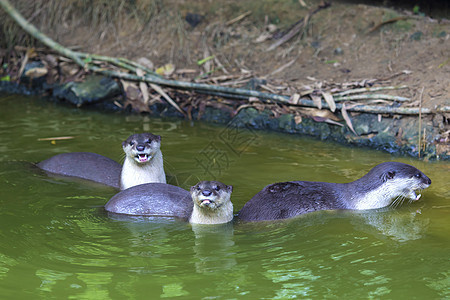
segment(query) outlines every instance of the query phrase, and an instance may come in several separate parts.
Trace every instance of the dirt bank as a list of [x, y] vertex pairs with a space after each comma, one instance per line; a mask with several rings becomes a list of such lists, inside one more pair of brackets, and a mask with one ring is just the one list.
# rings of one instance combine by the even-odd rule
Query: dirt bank
[[[84, 52], [127, 58], [136, 61], [144, 61], [154, 70], [166, 66], [166, 78], [240, 87], [248, 85], [251, 79], [258, 78], [265, 83], [258, 86], [262, 91], [287, 95], [297, 94], [308, 97], [307, 91], [330, 92], [347, 87], [368, 86], [406, 86], [406, 88], [386, 91], [388, 95], [408, 98], [407, 103], [394, 103], [403, 107], [420, 107], [434, 109], [450, 106], [450, 22], [445, 19], [434, 19], [409, 11], [355, 4], [334, 3], [309, 17], [305, 26], [289, 40], [272, 50], [270, 46], [283, 38], [296, 23], [320, 5], [320, 1], [228, 1], [225, 6], [222, 2], [200, 1], [179, 2], [137, 1], [132, 3], [116, 0], [107, 5], [94, 1], [90, 7], [80, 1], [37, 1], [30, 5], [27, 0], [13, 3], [25, 17], [46, 34], [64, 46]], [[348, 113], [358, 135], [352, 133], [341, 112], [335, 111], [336, 122], [343, 124], [345, 128], [323, 122], [334, 118], [278, 105], [252, 101], [249, 106], [270, 118], [278, 119], [283, 115], [290, 118], [290, 127], [283, 131], [311, 134], [326, 139], [339, 134], [341, 140], [383, 149], [377, 140], [392, 130], [388, 143], [398, 146], [387, 147], [393, 151], [406, 148], [411, 155], [418, 155], [419, 127], [424, 149], [430, 149], [429, 157], [448, 157], [449, 113], [441, 111], [419, 117], [393, 114], [373, 114]], [[18, 28], [10, 19], [3, 24], [3, 61], [14, 65], [11, 61], [23, 59], [24, 51], [10, 51], [15, 45], [34, 46], [35, 42]], [[190, 104], [197, 111], [202, 111], [201, 98], [206, 102], [202, 106], [229, 107], [230, 116], [236, 115], [244, 102], [234, 102], [216, 97], [200, 97], [196, 94], [181, 96], [171, 90], [167, 91], [187, 110]], [[83, 73], [71, 66], [58, 70], [58, 80], [83, 80]], [[316, 126], [316, 130], [293, 130], [302, 126]], [[13, 78], [20, 70], [11, 67], [7, 71]], [[385, 100], [375, 99], [367, 105], [386, 104]], [[143, 110], [141, 106], [134, 103], [134, 109]], [[196, 102], [184, 105], [183, 101]]]

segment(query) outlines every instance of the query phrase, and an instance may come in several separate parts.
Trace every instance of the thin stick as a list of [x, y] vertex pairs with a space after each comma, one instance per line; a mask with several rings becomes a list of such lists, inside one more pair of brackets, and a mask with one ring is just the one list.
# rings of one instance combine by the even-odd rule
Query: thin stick
[[385, 21], [378, 24], [371, 28], [368, 32], [368, 34], [373, 32], [380, 28], [381, 27], [387, 24], [396, 22], [402, 20], [408, 19], [410, 17], [406, 16], [399, 16], [401, 17], [396, 17]]
[[225, 25], [229, 26], [230, 25], [241, 20], [242, 19], [246, 17], [252, 13], [252, 11], [248, 11], [235, 18], [225, 23]]
[[420, 158], [421, 154], [421, 129], [422, 123], [421, 119], [422, 111], [421, 113], [422, 104], [422, 100], [424, 89], [424, 87], [423, 86], [420, 94], [419, 103], [419, 128], [418, 133], [419, 131], [418, 142], [418, 158]]
[[405, 101], [410, 101], [410, 99], [405, 97], [388, 95], [382, 94], [370, 94], [368, 95], [362, 95], [342, 96], [335, 96], [334, 99], [336, 101], [360, 100], [376, 99], [380, 99], [387, 100], [404, 102]]
[[372, 87], [364, 88], [352, 89], [340, 92], [333, 94], [335, 96], [344, 96], [344, 95], [360, 93], [378, 91], [383, 90], [387, 90], [404, 89], [409, 87], [405, 85], [401, 85], [403, 86], [396, 86], [376, 87]]
[[155, 84], [150, 83], [150, 87], [152, 88], [159, 94], [165, 98], [167, 102], [168, 102], [174, 107], [181, 113], [184, 115], [185, 115], [185, 113], [167, 94], [162, 88]]
[[42, 138], [38, 138], [38, 141], [43, 141], [60, 140], [64, 140], [73, 139], [76, 137], [69, 136], [65, 136], [63, 137], [56, 137]]
[[34, 26], [25, 19], [23, 17], [7, 0], [0, 0], [0, 6], [4, 9], [6, 13], [10, 15], [24, 30], [47, 46], [57, 51], [63, 55], [70, 58], [74, 61], [79, 65], [84, 68], [85, 64], [79, 57], [77, 53], [64, 47], [51, 39], [41, 32]]
[[298, 33], [299, 33], [302, 28], [306, 25], [311, 16], [318, 12], [322, 9], [326, 8], [330, 6], [330, 3], [324, 2], [323, 2], [315, 9], [311, 11], [307, 14], [305, 18], [300, 19], [294, 26], [294, 27], [290, 29], [288, 33], [287, 33], [281, 38], [277, 41], [271, 45], [269, 47], [266, 51], [270, 51], [273, 50], [284, 43], [288, 41]]
[[[84, 54], [73, 51], [66, 48], [55, 42], [45, 35], [37, 30], [34, 26], [28, 23], [10, 4], [7, 0], [0, 0], [0, 6], [26, 31], [31, 35], [52, 49], [71, 59], [84, 68], [91, 71], [108, 76], [136, 81], [141, 81], [174, 88], [193, 90], [199, 92], [210, 92], [219, 93], [233, 97], [256, 97], [267, 103], [276, 102], [293, 105], [290, 96], [266, 93], [257, 91], [239, 88], [232, 88], [221, 86], [170, 80], [150, 74], [146, 74], [143, 76], [138, 76], [133, 74], [117, 71], [107, 70], [103, 68], [83, 62], [80, 57]], [[439, 107], [434, 110], [427, 108], [394, 107], [388, 106], [379, 106], [357, 105], [346, 110], [348, 111], [381, 114], [379, 113], [412, 115], [423, 114], [429, 114], [435, 112], [450, 112], [450, 106]], [[316, 107], [312, 100], [306, 99], [298, 99], [297, 106]], [[342, 105], [336, 102], [336, 109], [341, 109]], [[329, 109], [328, 104], [324, 103], [323, 107]], [[168, 102], [172, 105], [175, 102]], [[178, 110], [177, 106], [173, 106]]]

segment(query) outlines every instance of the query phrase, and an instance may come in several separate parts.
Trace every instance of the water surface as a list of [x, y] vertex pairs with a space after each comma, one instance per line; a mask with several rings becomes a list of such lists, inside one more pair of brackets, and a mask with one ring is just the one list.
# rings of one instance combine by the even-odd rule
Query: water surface
[[[0, 100], [0, 298], [5, 299], [67, 298], [86, 299], [123, 299], [164, 298], [194, 299], [207, 298], [279, 299], [296, 298], [333, 299], [352, 298], [411, 299], [441, 299], [450, 297], [449, 176], [450, 164], [443, 162], [424, 162], [365, 149], [357, 149], [297, 136], [238, 129], [231, 122], [228, 127], [174, 119], [165, 119], [90, 111], [58, 106], [39, 99], [4, 95]], [[122, 161], [121, 141], [133, 133], [144, 131], [162, 135], [162, 146], [166, 170], [171, 182], [186, 188], [198, 180], [216, 179], [235, 187], [232, 198], [236, 212], [257, 192], [267, 184], [279, 181], [296, 180], [347, 182], [357, 179], [378, 163], [385, 161], [401, 161], [416, 166], [433, 180], [431, 187], [424, 192], [420, 201], [405, 204], [398, 208], [372, 211], [337, 211], [317, 212], [286, 221], [208, 226], [193, 226], [176, 219], [152, 218], [125, 219], [108, 217], [101, 207], [117, 192], [111, 188], [88, 182], [49, 177], [35, 169], [32, 164], [59, 153], [79, 151], [95, 152]], [[53, 142], [38, 139], [70, 135], [75, 139]]]

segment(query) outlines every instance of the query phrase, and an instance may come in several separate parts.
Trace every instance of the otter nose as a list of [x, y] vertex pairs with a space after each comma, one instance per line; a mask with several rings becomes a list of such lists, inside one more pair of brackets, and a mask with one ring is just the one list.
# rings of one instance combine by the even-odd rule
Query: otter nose
[[429, 178], [427, 178], [427, 184], [431, 185], [429, 184], [431, 184], [431, 179]]
[[139, 145], [135, 148], [139, 151], [143, 151], [145, 148], [145, 146], [143, 145]]
[[207, 190], [203, 190], [202, 193], [204, 196], [209, 196], [213, 193], [211, 191], [206, 189]]

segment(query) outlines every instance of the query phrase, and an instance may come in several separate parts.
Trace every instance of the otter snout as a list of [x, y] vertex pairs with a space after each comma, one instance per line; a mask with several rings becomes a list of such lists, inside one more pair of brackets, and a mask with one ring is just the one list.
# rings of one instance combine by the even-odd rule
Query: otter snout
[[229, 201], [230, 195], [232, 191], [232, 186], [228, 186], [220, 182], [214, 181], [200, 181], [197, 185], [190, 187], [191, 195], [195, 205], [197, 205], [202, 208], [208, 207], [210, 209], [217, 209], [222, 206], [225, 202]]
[[122, 143], [123, 149], [127, 157], [133, 160], [139, 164], [144, 164], [149, 163], [151, 159], [155, 156], [158, 151], [160, 151], [161, 137], [159, 136], [148, 133], [144, 133], [140, 134], [135, 134], [131, 136], [126, 140]]
[[418, 172], [413, 176], [416, 178], [420, 180], [422, 185], [426, 185], [426, 187], [427, 187], [432, 184], [430, 183], [432, 182], [430, 178], [428, 177], [423, 173], [418, 170]]
[[194, 224], [216, 224], [227, 223], [233, 219], [233, 206], [230, 199], [232, 190], [232, 186], [229, 186], [217, 181], [202, 181], [190, 188], [191, 197], [194, 203], [194, 205], [191, 217], [189, 221]]
[[202, 191], [202, 195], [206, 196], [207, 197], [211, 195], [213, 193], [208, 189], [206, 189]]

